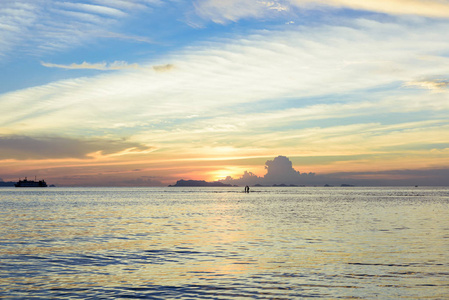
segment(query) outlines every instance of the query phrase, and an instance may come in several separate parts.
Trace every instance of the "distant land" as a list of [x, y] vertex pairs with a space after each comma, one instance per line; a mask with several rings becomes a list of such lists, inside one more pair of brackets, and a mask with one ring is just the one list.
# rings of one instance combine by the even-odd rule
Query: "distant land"
[[6, 182], [1, 179], [0, 180], [0, 187], [6, 187], [15, 186], [13, 185], [17, 182]]
[[168, 185], [171, 187], [228, 187], [232, 186], [231, 184], [227, 184], [220, 182], [217, 181], [213, 182], [207, 182], [203, 180], [182, 180], [182, 179], [177, 181], [175, 185]]
[[[177, 181], [175, 185], [169, 185], [169, 187], [225, 187], [238, 186], [236, 185], [226, 184], [220, 181], [208, 182], [204, 180], [184, 180], [182, 179]], [[253, 186], [260, 187], [270, 187], [268, 186], [277, 187], [298, 187], [298, 185], [290, 184], [289, 185], [285, 184], [280, 184], [266, 185], [256, 184]], [[341, 187], [353, 187], [354, 185], [345, 184], [341, 184]], [[334, 187], [331, 185], [326, 184], [323, 186], [328, 187]], [[301, 187], [306, 187], [303, 185], [301, 185]]]

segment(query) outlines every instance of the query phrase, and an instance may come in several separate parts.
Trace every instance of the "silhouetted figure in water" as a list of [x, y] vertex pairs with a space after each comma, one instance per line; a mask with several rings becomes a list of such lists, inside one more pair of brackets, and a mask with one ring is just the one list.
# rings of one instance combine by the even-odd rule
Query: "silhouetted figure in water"
[[249, 189], [250, 190], [249, 186], [245, 186], [245, 193], [249, 193]]

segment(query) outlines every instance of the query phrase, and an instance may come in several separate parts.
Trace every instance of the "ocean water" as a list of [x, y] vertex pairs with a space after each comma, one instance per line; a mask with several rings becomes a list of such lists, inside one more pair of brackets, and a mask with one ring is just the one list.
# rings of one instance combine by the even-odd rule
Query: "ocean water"
[[0, 188], [0, 299], [282, 299], [313, 298], [336, 299], [340, 298], [371, 299], [449, 299], [449, 188], [359, 188], [355, 187], [303, 188], [252, 188], [249, 194], [243, 193], [243, 188], [166, 188]]

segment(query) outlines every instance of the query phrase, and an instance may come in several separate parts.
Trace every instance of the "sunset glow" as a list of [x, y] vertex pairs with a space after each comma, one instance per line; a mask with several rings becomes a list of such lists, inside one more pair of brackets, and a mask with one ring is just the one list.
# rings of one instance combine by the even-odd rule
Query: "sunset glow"
[[26, 176], [42, 178], [55, 185], [169, 185], [180, 179], [216, 181], [228, 177], [239, 178], [247, 171], [259, 176], [266, 175], [265, 162], [280, 155], [288, 157], [297, 172], [367, 179], [407, 178], [421, 180], [425, 174], [435, 174], [435, 184], [449, 184], [443, 175], [449, 171], [449, 41], [449, 1], [348, 1], [290, 0], [286, 1], [210, 0], [180, 1], [109, 1], [5, 0], [0, 7], [0, 106], [0, 178], [5, 181], [15, 181]]

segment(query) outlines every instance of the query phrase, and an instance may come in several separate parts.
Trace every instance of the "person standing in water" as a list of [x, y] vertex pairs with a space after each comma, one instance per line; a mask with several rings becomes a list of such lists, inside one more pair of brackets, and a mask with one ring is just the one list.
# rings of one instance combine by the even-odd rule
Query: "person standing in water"
[[245, 186], [245, 193], [249, 193], [249, 189], [250, 190], [249, 186]]

